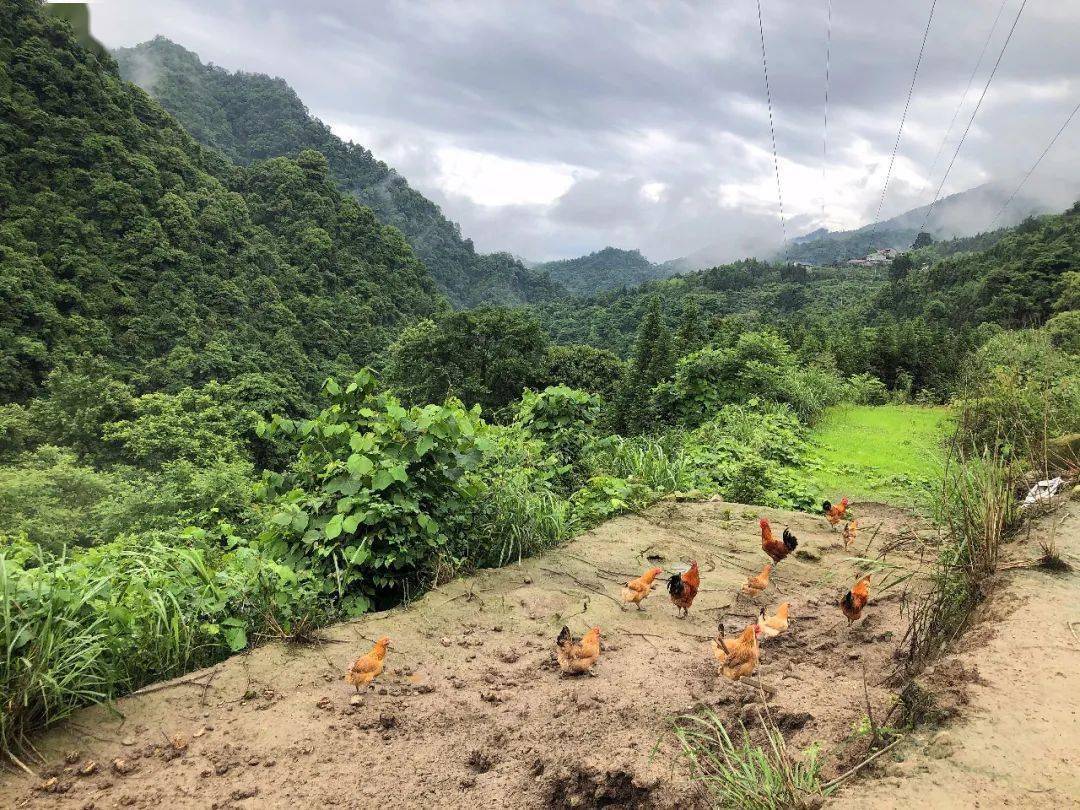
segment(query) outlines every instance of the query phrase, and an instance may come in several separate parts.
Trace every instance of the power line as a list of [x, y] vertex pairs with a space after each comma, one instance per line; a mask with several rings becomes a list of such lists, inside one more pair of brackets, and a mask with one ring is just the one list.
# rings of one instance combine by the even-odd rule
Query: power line
[[876, 225], [880, 218], [880, 214], [888, 185], [890, 181], [894, 163], [899, 147], [903, 130], [920, 66], [923, 58], [925, 47], [937, 4], [937, 0], [933, 0], [928, 19], [924, 32], [919, 52], [897, 134], [884, 183], [875, 215], [874, 224]]
[[938, 187], [933, 200], [927, 210], [919, 230], [924, 230], [961, 149], [971, 128], [1001, 62], [1008, 45], [1015, 31], [1028, 0], [1023, 0], [1017, 12], [1016, 16], [985, 84], [983, 90]]
[[781, 182], [776, 143], [773, 111], [770, 86], [767, 68], [767, 62], [761, 5], [761, 0], [757, 0], [757, 10], [762, 57], [764, 78], [767, 100], [771, 141], [777, 187], [780, 223], [782, 228], [784, 243], [787, 244], [786, 225], [783, 210], [783, 204]]
[[952, 118], [939, 147], [930, 168], [927, 173], [927, 177], [932, 177], [943, 152], [946, 144], [968, 95], [986, 52], [1008, 0], [1002, 0], [990, 30], [983, 45], [974, 68], [971, 73], [964, 91], [959, 103], [954, 111]]
[[826, 50], [825, 73], [824, 110], [823, 145], [822, 150], [822, 181], [821, 214], [823, 226], [826, 221], [826, 176], [828, 120], [831, 59], [832, 0], [826, 0]]
[[1050, 140], [1047, 145], [999, 210], [993, 219], [988, 230], [992, 231], [998, 220], [1029, 178], [1037, 168], [1080, 109], [1080, 102], [1073, 109], [1063, 124]]

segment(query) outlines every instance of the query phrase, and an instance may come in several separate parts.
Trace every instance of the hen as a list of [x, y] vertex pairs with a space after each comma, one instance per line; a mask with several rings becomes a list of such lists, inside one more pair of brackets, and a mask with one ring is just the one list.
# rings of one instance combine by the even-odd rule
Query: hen
[[765, 608], [761, 608], [757, 622], [758, 627], [762, 636], [766, 638], [776, 637], [788, 629], [788, 623], [790, 603], [784, 602], [778, 606], [776, 614], [767, 618]]
[[839, 504], [833, 504], [828, 501], [824, 501], [822, 507], [823, 512], [830, 524], [835, 527], [845, 516], [849, 505], [849, 499], [844, 496]]
[[560, 669], [564, 674], [575, 675], [586, 673], [593, 675], [592, 668], [600, 656], [600, 639], [601, 631], [599, 627], [594, 627], [587, 631], [578, 642], [574, 640], [568, 627], [564, 626], [556, 639], [557, 659]]
[[761, 545], [762, 549], [777, 564], [789, 555], [798, 546], [798, 541], [789, 528], [785, 528], [781, 541], [776, 540], [773, 535], [769, 521], [765, 518], [761, 518], [759, 524], [761, 531], [762, 541]]
[[628, 582], [622, 592], [622, 597], [625, 602], [636, 604], [639, 610], [643, 610], [641, 603], [651, 592], [654, 587], [654, 581], [656, 576], [661, 573], [663, 569], [658, 567], [652, 567], [641, 576]]
[[677, 608], [679, 617], [685, 617], [695, 598], [700, 585], [700, 575], [697, 561], [692, 559], [689, 570], [678, 575], [672, 575], [668, 581], [668, 588], [671, 601]]
[[842, 534], [845, 549], [847, 549], [856, 539], [858, 529], [857, 520], [853, 519], [846, 524]]
[[742, 589], [742, 593], [753, 598], [757, 596], [768, 587], [772, 565], [766, 564], [758, 575], [749, 578]]
[[755, 623], [746, 627], [737, 639], [727, 639], [717, 636], [715, 654], [719, 661], [721, 674], [733, 681], [753, 674], [759, 663], [760, 652], [758, 637], [761, 631]]
[[377, 640], [371, 651], [356, 660], [344, 677], [344, 680], [355, 687], [357, 693], [359, 693], [360, 687], [368, 685], [383, 672], [386, 653], [391, 641], [388, 637], [382, 637]]
[[848, 621], [849, 626], [860, 617], [863, 609], [868, 601], [871, 575], [867, 575], [858, 581], [847, 593], [840, 602], [841, 609]]

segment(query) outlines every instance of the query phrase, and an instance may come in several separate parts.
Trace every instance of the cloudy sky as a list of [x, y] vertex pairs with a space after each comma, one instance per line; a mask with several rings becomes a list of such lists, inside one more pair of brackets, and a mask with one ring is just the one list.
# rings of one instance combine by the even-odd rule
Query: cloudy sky
[[[505, 250], [533, 259], [567, 258], [610, 245], [639, 249], [659, 261], [718, 245], [729, 255], [759, 252], [781, 239], [755, 1], [601, 0], [580, 3], [461, 0], [452, 3], [259, 0], [99, 0], [91, 5], [93, 32], [108, 47], [132, 45], [162, 33], [221, 67], [277, 74], [289, 82], [312, 111], [342, 137], [364, 144], [438, 204], [484, 251]], [[851, 228], [874, 219], [932, 0], [833, 0], [828, 150], [823, 161], [826, 0], [761, 0], [788, 236], [818, 227]], [[1030, 0], [942, 193], [947, 194], [992, 180], [1015, 184], [1080, 100], [1080, 0]], [[881, 217], [931, 201], [1023, 0], [938, 0]], [[1080, 125], [1079, 114], [1032, 179], [1032, 189], [1064, 201], [1076, 188]], [[940, 147], [996, 19], [989, 45], [947, 142]]]

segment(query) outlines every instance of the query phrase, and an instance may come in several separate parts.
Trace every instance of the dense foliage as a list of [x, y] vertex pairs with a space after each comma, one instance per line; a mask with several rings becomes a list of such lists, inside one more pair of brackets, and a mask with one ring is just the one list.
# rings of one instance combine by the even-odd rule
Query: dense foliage
[[547, 262], [537, 265], [534, 269], [545, 272], [555, 281], [574, 295], [588, 296], [613, 289], [638, 286], [647, 281], [663, 278], [669, 274], [663, 266], [652, 263], [637, 250], [624, 250], [608, 247], [602, 250], [574, 259]]
[[534, 272], [507, 254], [479, 255], [470, 240], [462, 238], [458, 225], [446, 219], [437, 205], [409, 186], [406, 180], [360, 145], [343, 142], [323, 123], [311, 115], [291, 87], [279, 78], [244, 72], [231, 73], [218, 67], [202, 64], [197, 55], [161, 36], [135, 47], [118, 49], [114, 54], [122, 76], [144, 88], [184, 125], [195, 139], [242, 165], [278, 157], [295, 157], [307, 149], [323, 154], [337, 186], [371, 209], [379, 222], [399, 228], [440, 287], [456, 305], [534, 302], [554, 298], [561, 293], [543, 272]]
[[40, 17], [32, 0], [18, 0], [0, 10], [0, 102], [6, 111], [0, 130], [0, 260], [4, 268], [0, 302], [0, 398], [21, 400], [36, 392], [50, 371], [88, 354], [104, 357], [112, 373], [142, 390], [172, 388], [269, 372], [261, 387], [280, 385], [294, 395], [314, 393], [327, 373], [367, 364], [406, 321], [435, 312], [440, 304], [431, 279], [398, 232], [379, 224], [370, 211], [337, 191], [328, 176], [325, 157], [311, 150], [238, 170], [196, 144], [153, 100], [119, 78], [113, 65], [86, 53], [62, 30], [66, 25]]

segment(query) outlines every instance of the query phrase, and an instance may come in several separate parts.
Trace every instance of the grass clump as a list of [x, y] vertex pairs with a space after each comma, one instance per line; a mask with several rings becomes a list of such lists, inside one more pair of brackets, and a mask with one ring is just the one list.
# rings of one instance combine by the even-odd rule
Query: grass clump
[[713, 806], [749, 810], [786, 810], [821, 806], [822, 787], [817, 747], [810, 747], [799, 760], [788, 749], [783, 736], [766, 712], [762, 719], [766, 737], [765, 745], [755, 745], [744, 727], [740, 727], [739, 739], [733, 739], [721, 719], [710, 710], [702, 715], [690, 715], [679, 718], [673, 729], [682, 753], [689, 763], [693, 774]]

